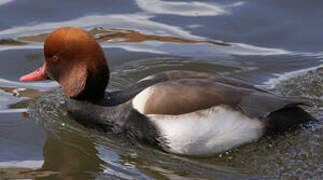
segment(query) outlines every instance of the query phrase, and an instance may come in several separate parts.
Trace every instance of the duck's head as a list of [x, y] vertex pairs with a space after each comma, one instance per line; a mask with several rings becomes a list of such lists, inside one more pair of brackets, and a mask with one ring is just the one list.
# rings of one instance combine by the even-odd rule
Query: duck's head
[[107, 85], [109, 80], [109, 69], [104, 52], [100, 46], [89, 33], [78, 28], [64, 27], [55, 30], [54, 32], [50, 33], [45, 42], [44, 47], [44, 51], [45, 61], [43, 65], [35, 71], [20, 78], [20, 81], [36, 81], [49, 79], [56, 80], [61, 86], [66, 97], [82, 100], [96, 101], [103, 97]]

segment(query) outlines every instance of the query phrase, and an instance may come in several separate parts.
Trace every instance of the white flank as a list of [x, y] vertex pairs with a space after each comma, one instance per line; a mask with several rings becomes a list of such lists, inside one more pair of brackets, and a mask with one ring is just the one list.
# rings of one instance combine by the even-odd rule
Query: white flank
[[217, 106], [208, 109], [180, 115], [147, 115], [157, 127], [161, 133], [162, 137], [166, 140], [165, 149], [167, 151], [180, 154], [193, 155], [210, 155], [216, 153], [222, 152], [236, 146], [257, 140], [259, 138], [263, 135], [264, 130], [264, 126], [258, 119], [251, 119], [239, 112], [230, 109], [225, 106]]
[[154, 87], [149, 87], [145, 89], [137, 95], [135, 96], [132, 102], [133, 108], [137, 110], [138, 112], [143, 113], [145, 108], [146, 103], [150, 96], [151, 96], [152, 88]]

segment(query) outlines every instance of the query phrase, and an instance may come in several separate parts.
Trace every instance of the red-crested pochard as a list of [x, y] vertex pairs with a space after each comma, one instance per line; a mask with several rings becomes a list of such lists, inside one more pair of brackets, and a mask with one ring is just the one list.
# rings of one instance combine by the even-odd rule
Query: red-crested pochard
[[49, 35], [45, 42], [44, 48], [45, 62], [40, 68], [33, 72], [20, 78], [20, 81], [32, 81], [49, 79], [56, 80], [60, 85], [67, 99], [68, 112], [78, 121], [88, 126], [123, 135], [157, 145], [166, 151], [180, 154], [193, 155], [208, 155], [221, 152], [237, 146], [257, 140], [264, 135], [285, 131], [313, 118], [298, 106], [304, 102], [295, 99], [280, 97], [260, 89], [240, 80], [201, 72], [185, 71], [168, 71], [148, 76], [129, 87], [123, 90], [112, 92], [105, 92], [109, 79], [109, 67], [103, 50], [90, 34], [78, 28], [64, 27], [56, 30]]

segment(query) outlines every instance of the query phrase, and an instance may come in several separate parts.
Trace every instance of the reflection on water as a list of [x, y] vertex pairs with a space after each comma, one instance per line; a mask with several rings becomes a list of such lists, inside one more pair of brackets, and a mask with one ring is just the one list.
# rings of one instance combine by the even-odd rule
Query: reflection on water
[[10, 93], [14, 96], [19, 97], [34, 97], [39, 95], [43, 93], [43, 92], [36, 89], [19, 88], [9, 87], [0, 87], [0, 90], [3, 90], [5, 92]]
[[15, 0], [3, 0], [0, 2], [0, 6], [11, 2]]
[[25, 43], [11, 39], [0, 39], [0, 45], [5, 46], [20, 46], [25, 44]]
[[[68, 117], [63, 102], [64, 98], [61, 92], [55, 91], [45, 95], [34, 99], [30, 106], [29, 117], [33, 119], [49, 133], [46, 139], [43, 149], [44, 162], [41, 167], [37, 172], [41, 173], [50, 171], [55, 172], [50, 175], [57, 178], [82, 179], [90, 179], [94, 177], [107, 178], [118, 178], [131, 179], [135, 178], [142, 179], [152, 179], [148, 177], [163, 179], [176, 179], [185, 176], [189, 179], [194, 179], [197, 177], [211, 178], [218, 177], [226, 177], [245, 178], [246, 176], [241, 174], [234, 168], [219, 166], [206, 163], [202, 164], [197, 160], [165, 153], [152, 147], [140, 143], [136, 141], [129, 142], [129, 140], [121, 137], [116, 137], [112, 134], [105, 134], [85, 128]], [[34, 170], [29, 173], [35, 173]]]
[[139, 7], [147, 12], [155, 14], [169, 14], [183, 16], [215, 16], [230, 13], [225, 9], [231, 7], [235, 7], [243, 4], [243, 2], [238, 2], [231, 5], [221, 5], [213, 3], [207, 3], [195, 1], [196, 2], [178, 2], [180, 1], [170, 2], [158, 0], [152, 0], [148, 1], [142, 0], [136, 0], [136, 2]]
[[[228, 46], [232, 46], [230, 44], [226, 43], [219, 42], [213, 41], [205, 41], [182, 38], [170, 36], [165, 36], [149, 34], [144, 34], [137, 31], [132, 30], [120, 29], [108, 29], [98, 28], [94, 28], [88, 31], [97, 41], [101, 42], [105, 41], [114, 42], [132, 42], [139, 43], [145, 41], [154, 41], [165, 42], [182, 43], [187, 44], [192, 43], [190, 44], [201, 43], [208, 43], [216, 45]], [[47, 37], [49, 33], [45, 33], [43, 34], [33, 35], [17, 37], [18, 41], [19, 40], [34, 42], [44, 42]], [[0, 44], [1, 46], [1, 41]], [[3, 44], [6, 45], [8, 44]]]
[[17, 172], [23, 169], [7, 169], [8, 167], [23, 168], [38, 168], [42, 163], [42, 149], [45, 136], [43, 129], [41, 129], [31, 120], [26, 118], [25, 113], [17, 112], [0, 112], [0, 145], [1, 149], [0, 154], [0, 179], [5, 179], [9, 177], [13, 178], [19, 176]]

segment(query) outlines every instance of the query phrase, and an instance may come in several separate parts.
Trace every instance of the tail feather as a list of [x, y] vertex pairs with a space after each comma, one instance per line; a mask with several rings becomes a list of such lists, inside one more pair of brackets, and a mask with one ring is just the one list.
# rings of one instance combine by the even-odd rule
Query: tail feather
[[297, 128], [300, 124], [305, 123], [309, 121], [315, 120], [315, 118], [301, 108], [297, 106], [292, 106], [294, 107], [288, 107], [272, 112], [267, 118], [268, 122], [267, 134], [270, 134], [279, 133]]

